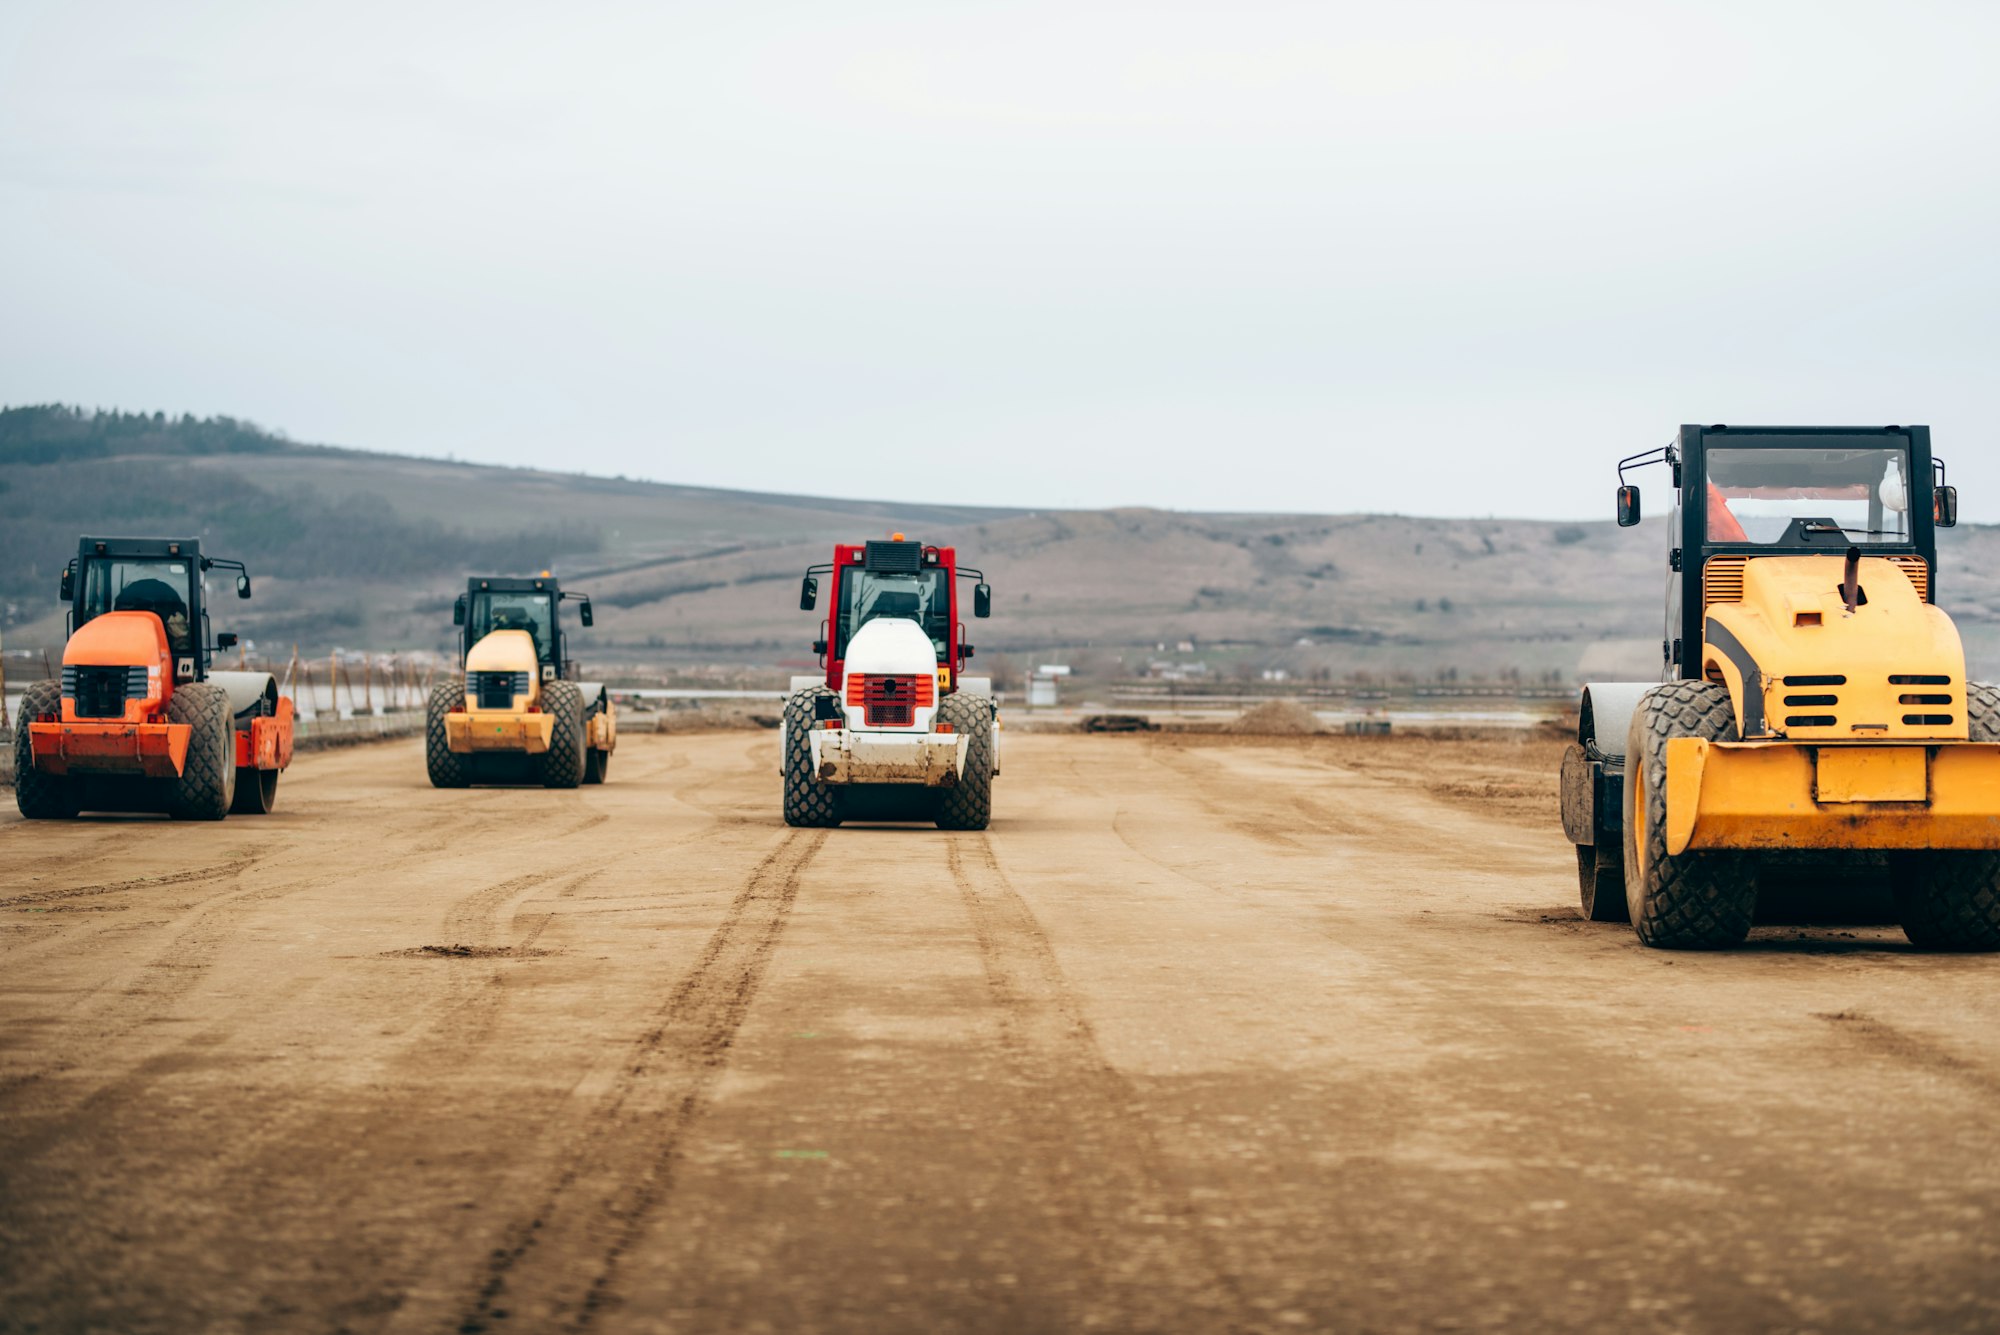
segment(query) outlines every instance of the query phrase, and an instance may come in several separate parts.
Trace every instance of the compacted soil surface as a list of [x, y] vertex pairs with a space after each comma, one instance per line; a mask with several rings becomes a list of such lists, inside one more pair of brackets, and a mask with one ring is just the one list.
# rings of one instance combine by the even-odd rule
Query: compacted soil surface
[[781, 824], [775, 735], [627, 736], [603, 788], [431, 790], [414, 741], [300, 757], [271, 816], [198, 826], [130, 816], [38, 825], [0, 814], [0, 1331], [1139, 1331], [1507, 1329], [1990, 1329], [2000, 1324], [2000, 959], [1918, 954], [1892, 926], [1774, 925], [1729, 954], [1663, 954], [1575, 915], [1574, 863], [1555, 816], [1554, 742], [1208, 736], [1010, 737], [989, 832], [891, 826], [792, 831]]

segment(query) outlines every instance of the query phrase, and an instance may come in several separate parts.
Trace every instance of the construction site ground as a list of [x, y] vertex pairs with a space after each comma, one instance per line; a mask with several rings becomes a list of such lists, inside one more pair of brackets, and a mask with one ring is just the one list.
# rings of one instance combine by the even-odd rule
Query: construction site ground
[[1743, 950], [1707, 956], [1646, 951], [1625, 927], [1577, 920], [1574, 864], [1555, 817], [1556, 738], [1013, 736], [987, 833], [896, 827], [790, 830], [780, 822], [775, 734], [628, 736], [604, 788], [432, 791], [414, 740], [301, 756], [271, 817], [200, 826], [132, 816], [34, 825], [0, 814], [0, 1331], [695, 1331], [1641, 1329], [1992, 1330], [2000, 1311], [2000, 959], [1917, 954], [1891, 925], [1764, 925]]

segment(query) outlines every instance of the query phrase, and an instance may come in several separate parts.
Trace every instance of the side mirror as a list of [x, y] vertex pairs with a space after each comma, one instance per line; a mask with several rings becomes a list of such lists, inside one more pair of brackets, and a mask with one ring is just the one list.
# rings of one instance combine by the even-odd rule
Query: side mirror
[[465, 595], [461, 594], [455, 599], [453, 607], [453, 623], [456, 627], [465, 625], [467, 611]]
[[63, 570], [60, 579], [60, 599], [66, 603], [72, 601], [74, 594], [75, 561], [70, 561]]
[[815, 609], [819, 591], [818, 581], [815, 577], [808, 575], [802, 581], [799, 604], [800, 610], [810, 611]]
[[235, 647], [239, 641], [239, 636], [235, 633], [223, 632], [216, 635], [216, 647], [221, 650]]
[[1631, 527], [1640, 523], [1642, 515], [1640, 492], [1637, 486], [1625, 485], [1618, 488], [1617, 497], [1617, 523], [1622, 527]]
[[1934, 488], [1933, 496], [1933, 508], [1934, 522], [1937, 527], [1954, 527], [1957, 522], [1957, 499], [1955, 486], [1945, 485]]
[[239, 573], [235, 582], [236, 593], [239, 599], [249, 599], [252, 595], [252, 586], [251, 581], [247, 573]]
[[982, 582], [975, 585], [974, 592], [974, 618], [986, 618], [991, 616], [991, 586]]
[[594, 625], [594, 615], [591, 601], [587, 598], [582, 601], [579, 611], [580, 620], [582, 625], [587, 628]]

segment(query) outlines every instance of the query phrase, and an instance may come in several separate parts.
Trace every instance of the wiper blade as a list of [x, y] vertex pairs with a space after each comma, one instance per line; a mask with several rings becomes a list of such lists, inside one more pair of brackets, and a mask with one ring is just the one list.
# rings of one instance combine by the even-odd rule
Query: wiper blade
[[1855, 529], [1830, 523], [1810, 522], [1802, 525], [1802, 531], [1806, 533], [1855, 535], [1873, 537], [1903, 538], [1905, 535], [1898, 531]]

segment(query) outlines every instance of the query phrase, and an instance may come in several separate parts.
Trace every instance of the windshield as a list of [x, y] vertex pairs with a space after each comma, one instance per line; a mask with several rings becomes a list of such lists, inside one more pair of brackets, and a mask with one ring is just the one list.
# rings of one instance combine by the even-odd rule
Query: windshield
[[844, 568], [841, 573], [841, 592], [836, 656], [845, 657], [845, 645], [860, 625], [882, 616], [916, 620], [931, 638], [936, 656], [941, 663], [948, 657], [950, 609], [947, 582], [948, 574], [942, 567], [930, 567], [915, 573], [874, 573], [857, 566]]
[[491, 590], [475, 593], [469, 618], [469, 644], [476, 644], [488, 634], [501, 630], [520, 630], [528, 632], [535, 642], [539, 661], [545, 664], [553, 662], [554, 627], [550, 594], [539, 591], [510, 591]]
[[1770, 448], [1711, 447], [1705, 454], [1708, 483], [1706, 529], [1710, 543], [1863, 544], [1912, 542], [1908, 454], [1904, 447]]
[[140, 611], [156, 613], [164, 624], [172, 653], [178, 658], [194, 654], [189, 614], [190, 568], [187, 560], [94, 558], [86, 561], [83, 594], [77, 613], [79, 626], [99, 615], [114, 611]]

